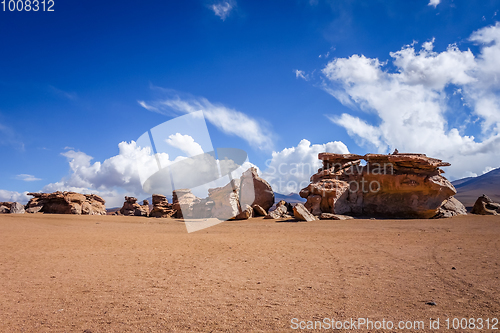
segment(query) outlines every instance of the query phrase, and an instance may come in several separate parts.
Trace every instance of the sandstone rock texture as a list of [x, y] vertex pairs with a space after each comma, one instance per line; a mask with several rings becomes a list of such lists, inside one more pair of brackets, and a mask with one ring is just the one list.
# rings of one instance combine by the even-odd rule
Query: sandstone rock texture
[[154, 194], [153, 193], [152, 198], [153, 207], [149, 214], [150, 217], [161, 218], [169, 218], [176, 214], [176, 212], [173, 208], [172, 204], [168, 203], [166, 196], [159, 194]]
[[475, 203], [471, 212], [472, 214], [485, 215], [500, 215], [500, 203], [494, 203], [488, 196], [483, 194], [482, 196], [477, 199]]
[[272, 188], [268, 182], [258, 176], [257, 169], [252, 167], [245, 171], [242, 175], [240, 179], [240, 200], [242, 207], [247, 205], [252, 206], [257, 205], [263, 208], [266, 212], [273, 206], [275, 201], [274, 192]]
[[26, 212], [31, 213], [35, 213], [40, 212], [54, 214], [99, 215], [106, 215], [105, 200], [99, 196], [91, 194], [81, 194], [73, 192], [58, 192], [51, 193], [29, 193], [27, 194], [33, 197], [26, 206]]
[[265, 216], [265, 219], [273, 219], [292, 218], [290, 217], [294, 215], [293, 207], [288, 203], [283, 200], [282, 200], [276, 205], [276, 209], [275, 209]]
[[[404, 154], [396, 152], [388, 155], [382, 154], [369, 154], [365, 155], [320, 153], [318, 157], [323, 163], [323, 167], [311, 177], [311, 184], [300, 191], [300, 196], [307, 199], [305, 206], [314, 216], [319, 216], [323, 213], [358, 216], [397, 218], [423, 218], [444, 217], [465, 214], [465, 208], [457, 199], [451, 199], [456, 192], [452, 184], [443, 176], [440, 167], [451, 165], [435, 158], [430, 158], [423, 154]], [[361, 160], [366, 160], [366, 165], [361, 165]]]
[[138, 198], [125, 196], [125, 201], [122, 208], [120, 209], [120, 213], [121, 215], [130, 216], [143, 216], [147, 217], [149, 214], [149, 202], [146, 200], [143, 201], [143, 205], [138, 204], [136, 199]]
[[302, 203], [297, 203], [293, 208], [294, 216], [297, 220], [302, 221], [312, 221], [317, 220], [319, 219], [315, 216], [307, 209], [305, 207]]

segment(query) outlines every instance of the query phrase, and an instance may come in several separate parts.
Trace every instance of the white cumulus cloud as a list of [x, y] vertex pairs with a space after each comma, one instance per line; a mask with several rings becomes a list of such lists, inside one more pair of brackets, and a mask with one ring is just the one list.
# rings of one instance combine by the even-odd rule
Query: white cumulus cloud
[[[357, 141], [359, 145], [385, 153], [397, 148], [401, 152], [419, 152], [449, 161], [452, 165], [448, 170], [453, 179], [470, 173], [480, 174], [486, 165], [500, 166], [500, 89], [498, 83], [500, 76], [500, 23], [473, 32], [469, 41], [480, 45], [480, 53], [475, 55], [471, 50], [461, 50], [454, 44], [441, 52], [434, 52], [433, 40], [424, 43], [420, 50], [413, 44], [391, 53], [393, 71], [388, 65], [375, 58], [369, 58], [363, 55], [353, 55], [347, 58], [337, 58], [329, 62], [322, 72], [329, 81], [323, 88], [342, 103], [357, 112], [367, 112], [366, 116], [353, 114], [329, 115], [329, 119], [334, 123], [345, 128]], [[470, 125], [479, 124], [481, 132], [472, 136]], [[460, 105], [449, 103], [452, 98], [459, 99]]]
[[0, 202], [19, 202], [23, 204], [27, 203], [31, 197], [26, 194], [29, 192], [22, 192], [22, 193], [14, 191], [0, 190]]
[[262, 175], [270, 184], [275, 192], [286, 194], [293, 193], [297, 193], [310, 183], [310, 178], [321, 166], [321, 161], [318, 160], [318, 154], [325, 152], [347, 154], [349, 151], [345, 144], [339, 141], [329, 142], [325, 144], [311, 144], [310, 140], [302, 139], [296, 147], [286, 148], [281, 151], [272, 153], [272, 158], [266, 161], [266, 168]]
[[437, 6], [441, 1], [442, 0], [430, 0], [430, 3], [429, 1], [428, 6], [433, 6], [435, 9]]
[[218, 16], [224, 21], [229, 15], [232, 10], [235, 6], [235, 1], [223, 1], [218, 3], [211, 5], [210, 9], [211, 8], [216, 16]]
[[177, 148], [181, 150], [187, 154], [187, 156], [193, 156], [204, 153], [202, 148], [200, 144], [196, 142], [191, 136], [187, 135], [183, 135], [179, 133], [169, 135], [169, 138], [165, 140], [170, 146]]

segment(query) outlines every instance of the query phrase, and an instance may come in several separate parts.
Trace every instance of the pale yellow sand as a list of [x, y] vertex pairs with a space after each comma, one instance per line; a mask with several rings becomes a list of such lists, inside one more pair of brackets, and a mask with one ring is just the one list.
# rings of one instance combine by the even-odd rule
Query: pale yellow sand
[[[248, 221], [226, 222], [189, 235], [182, 223], [176, 220], [110, 216], [26, 215], [0, 215], [0, 332], [153, 332], [186, 331], [291, 331], [291, 320], [348, 319], [362, 317], [374, 320], [408, 321], [423, 320], [427, 332], [430, 318], [439, 318], [443, 328], [445, 318], [500, 318], [500, 216], [481, 217], [470, 216], [439, 220], [373, 220], [321, 221], [306, 223], [278, 223], [273, 220], [253, 219]], [[433, 300], [437, 305], [426, 305]]]

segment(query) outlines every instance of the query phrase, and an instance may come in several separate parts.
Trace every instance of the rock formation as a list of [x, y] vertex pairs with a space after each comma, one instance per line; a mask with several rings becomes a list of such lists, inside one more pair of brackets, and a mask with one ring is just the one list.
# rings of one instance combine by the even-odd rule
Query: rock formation
[[177, 212], [172, 217], [179, 218], [193, 218], [193, 207], [194, 203], [201, 200], [192, 194], [190, 189], [179, 189], [173, 191], [173, 209]]
[[287, 218], [291, 218], [292, 215], [294, 215], [293, 209], [292, 205], [282, 200], [276, 205], [276, 209], [275, 209], [265, 216], [265, 219], [274, 219]]
[[214, 202], [211, 212], [212, 217], [217, 218], [223, 220], [227, 220], [235, 217], [242, 212], [240, 205], [239, 197], [240, 189], [240, 179], [232, 180], [226, 186], [212, 189], [209, 189], [209, 196], [210, 200]]
[[[319, 216], [323, 213], [342, 214], [361, 216], [403, 218], [432, 218], [440, 215], [447, 216], [465, 214], [465, 207], [457, 200], [449, 201], [456, 192], [452, 184], [441, 175], [442, 171], [439, 167], [451, 165], [436, 159], [427, 157], [423, 154], [402, 154], [396, 152], [388, 155], [378, 154], [368, 154], [364, 156], [349, 154], [320, 153], [318, 157], [323, 161], [323, 166], [316, 174], [311, 177], [311, 184], [300, 191], [300, 196], [307, 199], [305, 206], [313, 215]], [[361, 165], [362, 158], [366, 161], [366, 165]]]
[[25, 212], [25, 206], [18, 202], [13, 202], [11, 205], [10, 209], [10, 213], [13, 214], [24, 214]]
[[27, 194], [33, 197], [26, 206], [26, 212], [31, 213], [41, 212], [54, 214], [101, 215], [106, 215], [105, 202], [101, 197], [92, 194], [86, 195], [73, 192], [58, 192], [52, 193], [29, 193]]
[[267, 212], [274, 204], [275, 199], [273, 190], [269, 183], [263, 179], [258, 176], [256, 168], [252, 167], [245, 171], [242, 175], [240, 179], [240, 201], [242, 206], [248, 205], [251, 206], [257, 205], [263, 208]]
[[18, 202], [0, 202], [0, 213], [5, 214], [21, 214], [25, 213], [25, 210], [24, 205]]
[[494, 203], [488, 196], [483, 194], [482, 196], [477, 199], [475, 203], [471, 212], [472, 214], [485, 215], [500, 215], [500, 203]]
[[146, 200], [143, 201], [143, 205], [139, 205], [137, 202], [137, 198], [125, 196], [125, 201], [122, 208], [120, 209], [120, 213], [121, 215], [130, 216], [143, 216], [147, 217], [149, 214], [149, 202]]
[[173, 205], [168, 203], [166, 196], [159, 194], [154, 194], [153, 193], [152, 198], [153, 207], [149, 215], [150, 217], [163, 218], [168, 218], [173, 216], [177, 212], [173, 209]]
[[264, 180], [258, 176], [256, 168], [250, 168], [242, 174], [241, 178], [232, 180], [226, 185], [221, 187], [209, 189], [207, 198], [201, 199], [192, 194], [189, 189], [183, 189], [175, 190], [173, 194], [173, 208], [176, 212], [172, 217], [181, 218], [217, 218], [222, 220], [237, 219], [247, 219], [254, 216], [265, 216], [270, 207], [274, 204], [274, 193], [270, 185]]

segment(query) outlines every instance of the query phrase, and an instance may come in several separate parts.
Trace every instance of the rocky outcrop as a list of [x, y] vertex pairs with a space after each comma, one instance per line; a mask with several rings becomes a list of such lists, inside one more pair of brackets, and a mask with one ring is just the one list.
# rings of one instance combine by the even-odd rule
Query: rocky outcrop
[[168, 203], [166, 196], [159, 194], [153, 194], [152, 197], [153, 208], [150, 212], [149, 216], [151, 217], [162, 218], [169, 218], [173, 216], [176, 212], [173, 208], [172, 204]]
[[0, 202], [0, 214], [9, 214], [10, 212], [10, 207], [12, 203], [10, 202]]
[[86, 195], [73, 192], [58, 192], [60, 191], [52, 193], [29, 193], [27, 194], [33, 197], [26, 206], [26, 212], [31, 213], [40, 212], [54, 214], [101, 215], [106, 215], [105, 202], [101, 197], [92, 194]]
[[318, 220], [318, 218], [311, 213], [302, 203], [298, 203], [293, 207], [294, 217], [299, 221], [305, 221], [309, 222], [311, 221]]
[[[311, 184], [300, 191], [300, 196], [307, 199], [305, 206], [314, 216], [319, 216], [323, 213], [340, 214], [359, 216], [403, 218], [432, 218], [441, 215], [448, 216], [464, 214], [464, 207], [456, 200], [449, 200], [457, 192], [452, 184], [443, 176], [440, 167], [451, 165], [436, 159], [427, 157], [423, 154], [404, 154], [396, 153], [387, 155], [379, 154], [369, 154], [365, 155], [321, 153], [318, 157], [323, 162], [323, 166], [316, 174], [311, 177]], [[362, 158], [366, 161], [366, 165], [361, 165]]]
[[471, 212], [472, 214], [485, 215], [500, 215], [500, 203], [494, 203], [488, 196], [483, 194], [482, 196], [477, 199], [475, 203]]
[[138, 204], [136, 199], [138, 198], [125, 196], [125, 201], [122, 208], [120, 209], [120, 213], [121, 215], [130, 216], [143, 216], [147, 217], [149, 214], [149, 202], [146, 200], [143, 201], [143, 205]]
[[263, 208], [267, 212], [274, 204], [275, 200], [274, 196], [274, 192], [272, 188], [268, 182], [258, 176], [257, 169], [252, 167], [245, 171], [242, 175], [240, 179], [240, 198], [241, 206], [252, 206], [257, 205]]

